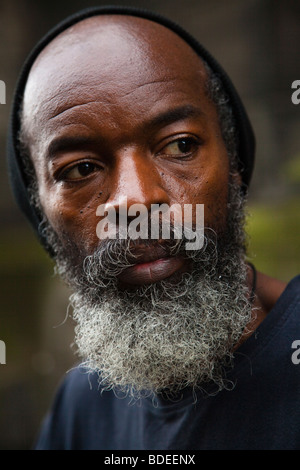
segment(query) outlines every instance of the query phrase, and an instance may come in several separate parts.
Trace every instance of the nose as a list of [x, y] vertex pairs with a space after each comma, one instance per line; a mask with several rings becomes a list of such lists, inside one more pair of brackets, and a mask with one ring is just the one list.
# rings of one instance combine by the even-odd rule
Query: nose
[[[125, 151], [119, 153], [113, 173], [111, 189], [109, 197], [106, 202], [105, 210], [109, 211], [113, 208], [118, 215], [127, 207], [128, 209], [135, 204], [143, 205], [149, 213], [152, 204], [170, 204], [169, 197], [163, 183], [162, 177], [154, 161], [142, 154], [142, 151], [126, 149]], [[128, 217], [130, 218], [130, 211], [128, 211]]]

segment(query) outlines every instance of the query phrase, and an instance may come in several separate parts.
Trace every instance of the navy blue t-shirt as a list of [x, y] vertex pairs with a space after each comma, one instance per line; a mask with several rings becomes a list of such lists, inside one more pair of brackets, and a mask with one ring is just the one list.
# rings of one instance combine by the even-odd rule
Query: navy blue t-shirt
[[235, 388], [230, 391], [223, 390], [214, 396], [204, 396], [198, 392], [197, 401], [190, 391], [185, 391], [182, 400], [175, 402], [159, 398], [155, 406], [150, 398], [145, 398], [134, 404], [130, 403], [130, 399], [118, 397], [111, 391], [100, 392], [96, 376], [88, 375], [78, 368], [68, 374], [58, 392], [51, 411], [44, 422], [37, 444], [36, 449], [166, 450], [213, 449], [217, 450], [230, 449], [300, 449], [300, 275], [290, 282], [272, 310], [256, 331], [237, 351], [235, 357], [235, 365], [229, 376], [235, 381]]

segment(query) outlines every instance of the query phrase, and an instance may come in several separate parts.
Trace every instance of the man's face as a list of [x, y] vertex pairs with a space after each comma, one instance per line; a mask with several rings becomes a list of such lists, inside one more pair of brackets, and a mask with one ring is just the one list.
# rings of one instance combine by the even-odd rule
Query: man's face
[[88, 252], [92, 252], [99, 243], [95, 228], [99, 220], [95, 211], [101, 203], [108, 209], [113, 207], [117, 210], [127, 197], [127, 205], [143, 204], [149, 209], [152, 204], [204, 204], [206, 225], [215, 228], [224, 228], [228, 192], [228, 156], [221, 134], [215, 107], [206, 95], [206, 72], [200, 60], [192, 50], [171, 32], [146, 20], [120, 21], [122, 27], [102, 18], [83, 22], [57, 40], [42, 53], [33, 69], [25, 94], [25, 117], [32, 140], [31, 150], [39, 181], [40, 200], [51, 225], [59, 232], [63, 230]]
[[[152, 204], [193, 204], [204, 204], [205, 226], [218, 237], [228, 238], [229, 162], [215, 107], [207, 96], [205, 67], [194, 52], [177, 36], [163, 27], [142, 19], [101, 17], [83, 21], [56, 39], [40, 54], [30, 74], [24, 97], [24, 122], [30, 144], [31, 153], [37, 176], [41, 206], [60, 244], [70, 244], [73, 250], [63, 252], [69, 271], [76, 257], [81, 269], [84, 258], [93, 255], [99, 248], [105, 251], [105, 243], [99, 240], [95, 230], [100, 219], [96, 214], [97, 207], [104, 204], [107, 211], [113, 208], [118, 212], [123, 205], [142, 204], [150, 210]], [[106, 285], [102, 290], [81, 284], [78, 312], [85, 307], [84, 328], [79, 334], [94, 352], [104, 348], [104, 343], [109, 343], [107, 357], [117, 354], [118, 346], [106, 340], [116, 336], [112, 329], [120, 331], [147, 330], [146, 336], [154, 344], [148, 346], [149, 355], [142, 361], [147, 342], [144, 337], [140, 342], [128, 335], [120, 340], [129, 353], [125, 356], [123, 350], [115, 360], [120, 370], [136, 370], [138, 376], [148, 363], [148, 380], [126, 375], [123, 382], [135, 382], [137, 387], [149, 386], [156, 389], [177, 383], [176, 372], [163, 383], [161, 378], [171, 366], [165, 363], [156, 382], [150, 373], [154, 360], [158, 362], [169, 354], [175, 360], [174, 349], [182, 323], [174, 327], [173, 349], [167, 353], [169, 339], [162, 335], [157, 344], [158, 318], [162, 315], [161, 332], [179, 318], [183, 319], [187, 308], [187, 284], [172, 298], [175, 291], [165, 283], [177, 275], [187, 272], [190, 288], [188, 305], [193, 297], [198, 307], [189, 305], [189, 317], [197, 319], [198, 309], [207, 310], [209, 302], [198, 295], [199, 281], [203, 283], [203, 265], [207, 268], [215, 266], [215, 247], [210, 253], [214, 258], [202, 262], [201, 275], [193, 267], [187, 256], [162, 255], [163, 244], [157, 242], [153, 244], [138, 244], [139, 263], [120, 275], [111, 292]], [[231, 347], [232, 326], [226, 325], [227, 336], [222, 333], [224, 346]], [[88, 335], [96, 326], [87, 326], [87, 320], [103, 325], [95, 338]], [[142, 287], [134, 294], [127, 295], [123, 288], [127, 285]], [[127, 311], [131, 313], [130, 325], [124, 326], [119, 320]], [[181, 382], [189, 383], [186, 373], [181, 370], [177, 374]], [[99, 285], [103, 271], [98, 269], [94, 277], [95, 285]], [[191, 353], [188, 351], [184, 369], [191, 370]], [[157, 351], [165, 343], [165, 352], [155, 358], [151, 349]], [[210, 350], [208, 362], [224, 353]], [[208, 276], [205, 282], [206, 291], [212, 281]], [[112, 313], [106, 322], [102, 315], [106, 313]], [[203, 335], [196, 331], [195, 343]], [[113, 326], [109, 323], [115, 315], [117, 320]], [[132, 361], [134, 355], [136, 360], [126, 365], [122, 360]], [[208, 295], [213, 298], [216, 285]], [[99, 368], [105, 368], [102, 357]], [[140, 290], [149, 284], [151, 289]], [[217, 320], [210, 314], [213, 324]], [[184, 333], [190, 338], [190, 330]], [[232, 314], [232, 323], [237, 321]], [[75, 285], [82, 282], [77, 279]]]

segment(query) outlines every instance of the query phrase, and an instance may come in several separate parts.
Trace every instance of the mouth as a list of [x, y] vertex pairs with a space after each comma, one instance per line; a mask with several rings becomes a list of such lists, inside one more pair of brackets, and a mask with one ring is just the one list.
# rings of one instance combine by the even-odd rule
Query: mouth
[[162, 247], [154, 247], [150, 250], [143, 250], [143, 252], [137, 253], [136, 263], [134, 265], [127, 268], [118, 276], [119, 280], [122, 284], [133, 285], [145, 285], [157, 282], [168, 278], [176, 273], [180, 273], [187, 270], [187, 260], [182, 256], [169, 256], [165, 249]]

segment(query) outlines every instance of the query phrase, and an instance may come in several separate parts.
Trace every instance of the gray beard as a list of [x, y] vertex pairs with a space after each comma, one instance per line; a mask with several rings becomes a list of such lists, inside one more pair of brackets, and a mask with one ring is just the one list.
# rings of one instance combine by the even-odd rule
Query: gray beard
[[101, 242], [99, 249], [93, 254], [88, 256], [80, 255], [70, 241], [62, 243], [53, 232], [48, 234], [57, 253], [57, 271], [75, 291], [70, 299], [73, 307], [73, 316], [77, 324], [75, 331], [75, 345], [87, 371], [99, 373], [100, 388], [125, 393], [135, 398], [159, 393], [176, 394], [185, 388], [203, 389], [207, 383], [214, 383], [214, 392], [233, 386], [226, 376], [226, 370], [233, 367], [233, 349], [240, 339], [251, 319], [251, 310], [246, 279], [245, 246], [243, 199], [240, 195], [240, 189], [231, 185], [228, 208], [228, 217], [226, 230], [219, 233], [210, 229], [205, 230], [205, 243], [203, 249], [193, 252], [184, 250], [185, 239], [168, 241], [169, 254], [180, 253], [191, 259], [193, 268], [178, 279], [170, 279], [129, 290], [121, 289], [115, 276], [131, 264], [135, 243], [129, 240], [110, 240]]

